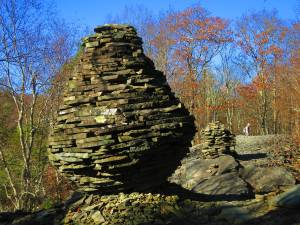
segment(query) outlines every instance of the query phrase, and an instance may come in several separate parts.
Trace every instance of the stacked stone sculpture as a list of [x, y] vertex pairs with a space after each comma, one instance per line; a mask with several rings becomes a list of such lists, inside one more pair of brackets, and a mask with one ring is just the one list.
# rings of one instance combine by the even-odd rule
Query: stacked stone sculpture
[[231, 133], [228, 129], [225, 128], [224, 124], [223, 124], [218, 121], [210, 123], [209, 123], [206, 128], [201, 131], [201, 145], [200, 149], [202, 152], [202, 157], [209, 159], [216, 158], [223, 154], [230, 154], [234, 153], [235, 141], [235, 135]]
[[166, 179], [176, 168], [188, 150], [195, 131], [193, 119], [171, 91], [163, 74], [155, 69], [153, 62], [143, 54], [142, 41], [132, 26], [111, 24], [94, 28], [96, 33], [83, 39], [83, 51], [75, 71], [70, 78], [66, 86], [63, 101], [58, 113], [54, 129], [49, 139], [49, 158], [53, 165], [57, 167], [61, 173], [77, 184], [80, 190], [88, 192], [112, 193], [149, 190], [163, 183]]

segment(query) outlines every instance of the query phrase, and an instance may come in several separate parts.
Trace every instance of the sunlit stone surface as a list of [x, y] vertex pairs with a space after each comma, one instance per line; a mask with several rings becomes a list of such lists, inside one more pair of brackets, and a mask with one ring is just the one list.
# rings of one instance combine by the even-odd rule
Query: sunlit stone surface
[[106, 193], [113, 193], [121, 191], [138, 191], [149, 190], [163, 183], [166, 179], [176, 168], [187, 151], [195, 131], [192, 117], [174, 95], [167, 84], [164, 75], [159, 71], [155, 70], [153, 62], [143, 54], [142, 41], [137, 35], [135, 30], [132, 26], [112, 24], [95, 28], [96, 33], [83, 39], [83, 53], [75, 71], [65, 88], [64, 100], [57, 115], [57, 121], [49, 141], [49, 160], [56, 166], [60, 172], [73, 181], [84, 191], [96, 191]]

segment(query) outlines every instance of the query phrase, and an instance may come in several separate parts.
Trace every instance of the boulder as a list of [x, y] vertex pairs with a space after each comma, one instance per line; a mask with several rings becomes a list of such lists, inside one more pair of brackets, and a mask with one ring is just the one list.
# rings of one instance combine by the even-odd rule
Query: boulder
[[202, 180], [203, 181], [199, 183], [194, 187], [193, 187], [192, 191], [201, 194], [209, 195], [213, 198], [214, 197], [224, 197], [224, 199], [229, 198], [233, 198], [246, 197], [250, 195], [250, 193], [246, 183], [240, 178], [236, 172], [230, 172], [232, 173], [228, 173], [216, 176], [211, 176], [210, 178]]
[[281, 207], [292, 208], [300, 208], [300, 183], [292, 188], [281, 194], [276, 197], [275, 198], [273, 203], [277, 206]]
[[211, 199], [215, 198], [218, 199], [243, 199], [251, 196], [252, 194], [251, 190], [249, 190], [249, 185], [240, 178], [238, 171], [241, 166], [237, 160], [231, 155], [234, 155], [235, 136], [230, 131], [226, 129], [224, 125], [219, 122], [215, 122], [210, 124], [201, 132], [202, 136], [202, 142], [200, 145], [194, 146], [190, 149], [190, 154], [182, 160], [182, 164], [169, 179], [169, 181], [178, 185], [197, 194], [206, 195]]
[[193, 189], [197, 184], [201, 183], [204, 179], [208, 179], [212, 176], [217, 176], [225, 173], [237, 171], [239, 165], [233, 157], [229, 155], [224, 155], [214, 159], [206, 159], [196, 158], [190, 157], [183, 160], [182, 166], [177, 169], [173, 175], [169, 179], [171, 182], [176, 183], [189, 190]]
[[289, 187], [295, 185], [295, 179], [292, 174], [285, 169], [280, 167], [271, 167], [273, 168], [265, 167], [267, 168], [252, 166], [247, 166], [245, 167], [240, 169], [239, 173], [242, 178], [243, 179], [252, 186], [254, 192], [257, 193], [262, 193], [260, 194], [278, 191], [280, 188], [284, 188]]

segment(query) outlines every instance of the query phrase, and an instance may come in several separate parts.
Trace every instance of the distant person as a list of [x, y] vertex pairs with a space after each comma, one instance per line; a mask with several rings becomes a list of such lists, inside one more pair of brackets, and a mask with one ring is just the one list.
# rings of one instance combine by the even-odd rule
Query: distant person
[[243, 128], [243, 133], [247, 136], [249, 136], [250, 130], [250, 123], [247, 123], [246, 127]]

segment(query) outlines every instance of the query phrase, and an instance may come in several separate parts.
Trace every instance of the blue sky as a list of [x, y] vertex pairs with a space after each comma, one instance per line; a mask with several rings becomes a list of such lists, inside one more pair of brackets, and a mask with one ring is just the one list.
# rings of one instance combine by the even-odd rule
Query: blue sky
[[[126, 6], [141, 5], [148, 9], [155, 14], [161, 11], [166, 10], [170, 7], [174, 9], [183, 9], [197, 3], [199, 3], [214, 15], [229, 19], [233, 19], [240, 16], [245, 12], [252, 10], [272, 9], [276, 9], [280, 17], [284, 19], [296, 19], [296, 7], [300, 8], [300, 0], [202, 0], [198, 1], [192, 0], [54, 0], [60, 15], [68, 21], [82, 24], [83, 26], [94, 27], [102, 24], [106, 22], [107, 17], [109, 14], [114, 15], [121, 14]], [[300, 9], [298, 11], [299, 14]]]

